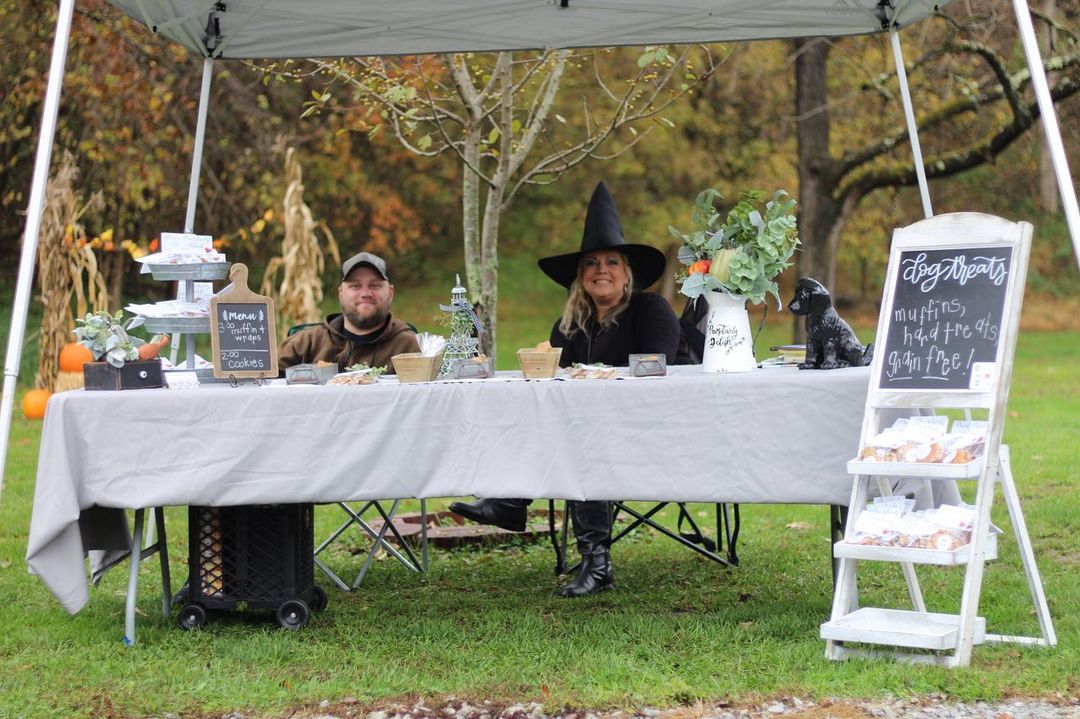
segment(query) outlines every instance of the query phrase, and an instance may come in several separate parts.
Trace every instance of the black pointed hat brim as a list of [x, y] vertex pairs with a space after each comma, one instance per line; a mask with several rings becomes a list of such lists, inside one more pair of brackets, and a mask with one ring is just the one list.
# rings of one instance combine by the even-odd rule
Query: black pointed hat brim
[[577, 276], [578, 265], [581, 257], [589, 252], [607, 250], [622, 252], [627, 256], [634, 278], [634, 289], [644, 289], [653, 284], [664, 272], [666, 261], [664, 254], [651, 246], [625, 243], [621, 225], [614, 200], [603, 181], [597, 183], [590, 199], [586, 214], [581, 245], [577, 252], [543, 258], [538, 261], [540, 268], [560, 285], [569, 288]]
[[538, 259], [539, 268], [553, 280], [564, 287], [569, 288], [577, 276], [578, 266], [582, 257], [590, 252], [607, 250], [619, 252], [626, 255], [633, 273], [635, 289], [643, 290], [655, 283], [662, 276], [666, 266], [666, 258], [660, 250], [647, 245], [623, 243]]

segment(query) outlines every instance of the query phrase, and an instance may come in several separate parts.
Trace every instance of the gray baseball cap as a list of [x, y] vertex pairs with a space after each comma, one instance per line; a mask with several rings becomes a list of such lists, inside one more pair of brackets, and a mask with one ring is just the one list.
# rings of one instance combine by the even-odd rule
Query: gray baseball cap
[[358, 266], [363, 265], [369, 266], [373, 269], [385, 280], [389, 281], [387, 266], [386, 262], [381, 258], [369, 252], [361, 252], [346, 260], [342, 266], [342, 280], [346, 279], [351, 271]]

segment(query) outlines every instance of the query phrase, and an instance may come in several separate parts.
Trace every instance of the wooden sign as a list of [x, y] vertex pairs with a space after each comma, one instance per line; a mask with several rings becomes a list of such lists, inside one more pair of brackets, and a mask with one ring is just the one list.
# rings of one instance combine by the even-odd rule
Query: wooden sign
[[215, 378], [275, 378], [278, 373], [275, 306], [271, 298], [254, 293], [247, 286], [248, 269], [245, 265], [238, 263], [231, 266], [229, 276], [232, 284], [210, 301], [212, 357]]
[[888, 311], [884, 346], [875, 350], [882, 352], [878, 387], [882, 389], [955, 390], [991, 391], [1002, 328], [1003, 313], [1013, 262], [1013, 247], [998, 244], [937, 249], [923, 248], [900, 251], [887, 302]]

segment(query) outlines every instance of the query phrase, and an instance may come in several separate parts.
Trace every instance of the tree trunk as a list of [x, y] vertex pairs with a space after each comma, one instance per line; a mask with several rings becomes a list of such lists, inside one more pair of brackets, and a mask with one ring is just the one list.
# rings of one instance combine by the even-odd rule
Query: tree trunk
[[[830, 123], [827, 101], [827, 77], [826, 72], [829, 43], [822, 39], [795, 40], [796, 62], [796, 109], [799, 174], [799, 234], [802, 245], [796, 263], [798, 275], [813, 277], [832, 289], [835, 282], [835, 265], [836, 249], [831, 230], [841, 208], [831, 194], [835, 183], [836, 163], [829, 151]], [[803, 340], [803, 323], [796, 318], [793, 327], [796, 342]]]
[[463, 238], [466, 281], [472, 295], [469, 299], [474, 302], [478, 301], [478, 293], [481, 285], [480, 266], [479, 188], [480, 180], [476, 173], [470, 168], [479, 166], [480, 152], [479, 148], [480, 134], [478, 126], [472, 125], [466, 133], [463, 145], [463, 153], [467, 164], [463, 165], [462, 180]]

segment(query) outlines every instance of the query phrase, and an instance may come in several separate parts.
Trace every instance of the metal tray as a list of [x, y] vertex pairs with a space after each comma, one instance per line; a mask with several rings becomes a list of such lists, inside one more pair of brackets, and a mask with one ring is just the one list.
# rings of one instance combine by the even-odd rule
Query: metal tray
[[210, 332], [210, 317], [146, 317], [143, 326], [148, 332], [159, 333], [201, 333], [205, 334]]
[[229, 383], [231, 380], [227, 378], [215, 378], [213, 366], [192, 370], [178, 369], [176, 368], [164, 370], [166, 375], [175, 372], [194, 372], [194, 373], [200, 384], [217, 383]]
[[206, 281], [227, 279], [230, 265], [228, 262], [218, 263], [168, 264], [148, 264], [151, 274], [155, 280], [199, 280]]

